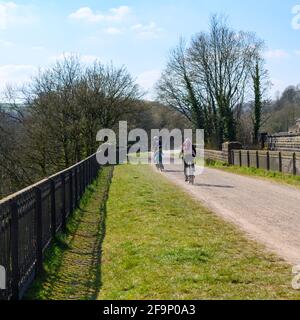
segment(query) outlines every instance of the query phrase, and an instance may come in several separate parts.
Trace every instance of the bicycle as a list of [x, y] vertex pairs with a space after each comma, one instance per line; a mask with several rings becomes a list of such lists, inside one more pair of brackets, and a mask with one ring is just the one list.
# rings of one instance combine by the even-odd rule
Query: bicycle
[[162, 160], [163, 156], [163, 154], [162, 153], [158, 151], [158, 152], [155, 153], [154, 157], [155, 163], [157, 170], [162, 172], [164, 171], [163, 158]]
[[186, 166], [185, 170], [186, 180], [189, 184], [194, 185], [195, 181], [195, 165], [194, 161], [188, 161], [187, 163], [186, 161]]

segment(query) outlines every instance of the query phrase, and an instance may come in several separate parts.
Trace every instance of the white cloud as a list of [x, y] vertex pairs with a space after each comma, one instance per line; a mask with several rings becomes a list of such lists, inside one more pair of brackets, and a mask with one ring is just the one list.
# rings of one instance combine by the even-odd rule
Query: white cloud
[[8, 29], [11, 25], [20, 25], [24, 24], [33, 23], [38, 19], [34, 16], [32, 12], [32, 7], [23, 5], [19, 5], [14, 2], [1, 2], [0, 5], [0, 30], [4, 30]]
[[81, 61], [86, 64], [92, 64], [96, 61], [99, 60], [99, 57], [94, 55], [84, 55], [80, 57]]
[[42, 51], [46, 50], [46, 48], [42, 46], [32, 46], [32, 50], [37, 51]]
[[12, 47], [14, 44], [12, 42], [4, 40], [0, 40], [0, 46], [5, 47]]
[[284, 50], [280, 49], [275, 49], [277, 50], [272, 50], [268, 51], [265, 53], [265, 57], [271, 59], [281, 59], [288, 58], [290, 56], [288, 52]]
[[4, 89], [6, 85], [10, 84], [11, 85], [21, 85], [30, 80], [30, 79], [37, 71], [37, 67], [36, 67], [32, 65], [19, 65], [10, 64], [6, 65], [0, 65], [0, 79], [1, 89]]
[[121, 7], [111, 9], [106, 13], [98, 12], [94, 12], [91, 8], [87, 7], [83, 7], [79, 9], [75, 12], [70, 14], [69, 17], [70, 19], [89, 22], [90, 23], [108, 22], [117, 21], [121, 21], [125, 18], [127, 17], [130, 12], [130, 8], [127, 6], [119, 6]]
[[[94, 10], [87, 6], [86, 7], [82, 7], [77, 10], [69, 15], [70, 19], [78, 21], [85, 22], [92, 24], [102, 23], [105, 24], [105, 29], [104, 27], [103, 32], [109, 35], [120, 35], [131, 31], [139, 37], [145, 39], [158, 38], [164, 30], [157, 26], [156, 22], [151, 22], [147, 24], [141, 23], [136, 23], [139, 21], [139, 17], [134, 14], [129, 6], [121, 6], [117, 8], [112, 8], [105, 12], [98, 11]], [[89, 37], [90, 40], [95, 40], [98, 38], [94, 36], [95, 37]], [[122, 27], [119, 26], [122, 21]]]
[[119, 35], [123, 33], [121, 29], [113, 27], [108, 27], [110, 28], [106, 28], [105, 31], [104, 29], [105, 33], [112, 35]]
[[85, 54], [87, 55], [82, 55], [75, 53], [69, 52], [65, 52], [57, 55], [51, 56], [50, 59], [51, 62], [62, 61], [65, 59], [67, 59], [73, 56], [78, 57], [82, 63], [87, 64], [91, 64], [95, 62], [96, 60], [100, 60], [100, 58], [99, 56], [91, 55]]
[[154, 87], [155, 83], [159, 80], [161, 75], [161, 71], [159, 70], [149, 70], [140, 74], [137, 78], [137, 82], [143, 89], [147, 91], [147, 98], [152, 99], [154, 99]]
[[300, 50], [296, 50], [295, 52], [294, 50], [295, 55], [300, 56]]
[[8, 25], [11, 21], [13, 15], [17, 8], [17, 6], [15, 3], [11, 2], [6, 2], [8, 3], [1, 3], [0, 6], [0, 29], [4, 30], [7, 29]]
[[287, 87], [289, 85], [286, 83], [281, 79], [275, 78], [271, 78], [270, 81], [271, 79], [272, 86], [273, 98], [276, 98], [279, 92], [280, 95]]
[[146, 25], [140, 24], [135, 25], [131, 27], [132, 30], [137, 33], [137, 35], [141, 37], [142, 38], [157, 38], [162, 33], [163, 29], [158, 27], [155, 22], [152, 22]]
[[56, 55], [51, 56], [49, 60], [53, 62], [57, 61], [61, 61], [65, 59], [70, 58], [72, 56], [77, 55], [70, 52], [64, 52]]

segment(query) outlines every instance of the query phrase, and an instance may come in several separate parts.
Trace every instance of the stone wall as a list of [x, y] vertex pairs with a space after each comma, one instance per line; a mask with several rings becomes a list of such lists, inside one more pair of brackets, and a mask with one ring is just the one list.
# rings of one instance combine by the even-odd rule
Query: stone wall
[[268, 149], [272, 151], [283, 151], [300, 152], [300, 133], [290, 134], [282, 133], [284, 134], [279, 134], [268, 136]]
[[205, 150], [205, 160], [210, 160], [224, 162], [228, 163], [228, 154], [222, 151], [209, 150]]
[[240, 143], [236, 142], [227, 142], [222, 145], [222, 151], [209, 150], [205, 149], [205, 160], [209, 160], [218, 161], [230, 164], [232, 164], [233, 161], [232, 156], [232, 151], [236, 149], [241, 149], [242, 147], [242, 145]]

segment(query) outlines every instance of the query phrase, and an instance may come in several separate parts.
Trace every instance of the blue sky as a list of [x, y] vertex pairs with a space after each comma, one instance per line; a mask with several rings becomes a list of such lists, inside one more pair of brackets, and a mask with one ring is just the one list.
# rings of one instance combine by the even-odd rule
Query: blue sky
[[88, 63], [96, 58], [104, 62], [112, 61], [117, 65], [125, 65], [143, 87], [151, 92], [152, 85], [158, 78], [166, 62], [169, 50], [176, 45], [181, 36], [188, 38], [199, 31], [206, 30], [211, 13], [221, 13], [227, 15], [233, 28], [256, 32], [258, 36], [265, 40], [267, 45], [266, 57], [271, 79], [274, 84], [271, 95], [291, 84], [300, 83], [300, 14], [298, 19], [297, 14], [300, 10], [300, 0], [262, 0], [258, 1], [222, 0], [88, 0], [13, 0], [11, 1], [0, 1], [0, 88], [4, 87], [6, 83], [19, 84], [27, 81], [39, 68], [51, 64], [63, 54], [76, 53], [80, 54], [84, 63]]

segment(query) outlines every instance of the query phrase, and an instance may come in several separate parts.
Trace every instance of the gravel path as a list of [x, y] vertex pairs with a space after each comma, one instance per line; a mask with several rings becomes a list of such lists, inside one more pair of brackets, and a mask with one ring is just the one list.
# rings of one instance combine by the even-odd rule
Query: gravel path
[[173, 182], [182, 188], [195, 198], [199, 200], [216, 213], [231, 222], [238, 226], [252, 238], [264, 244], [270, 250], [274, 252], [292, 264], [300, 264], [300, 190], [296, 188], [260, 179], [250, 177], [246, 177], [213, 169], [206, 168], [203, 175], [196, 178], [195, 186], [191, 186], [185, 183], [181, 167], [167, 166], [164, 175]]

